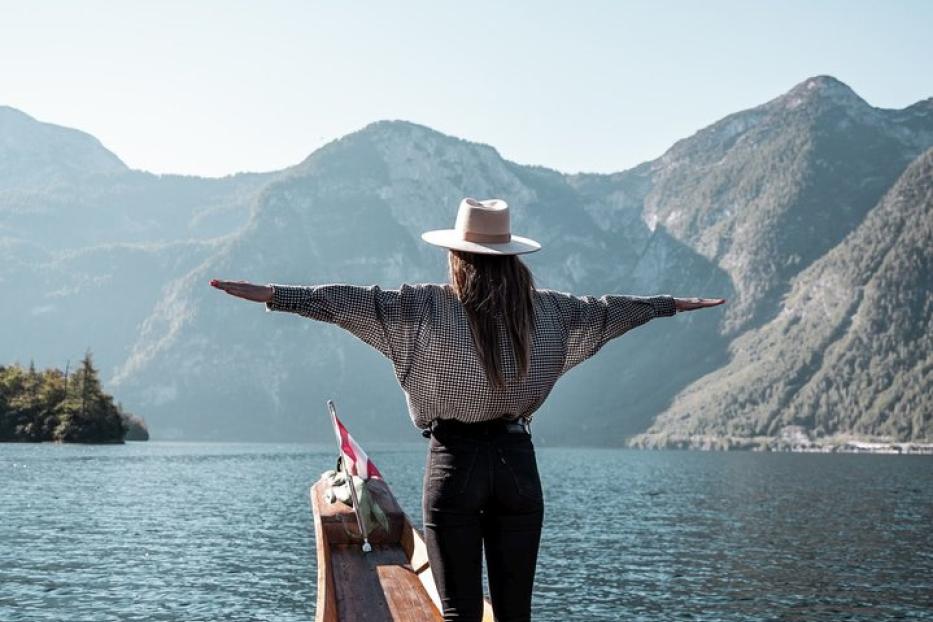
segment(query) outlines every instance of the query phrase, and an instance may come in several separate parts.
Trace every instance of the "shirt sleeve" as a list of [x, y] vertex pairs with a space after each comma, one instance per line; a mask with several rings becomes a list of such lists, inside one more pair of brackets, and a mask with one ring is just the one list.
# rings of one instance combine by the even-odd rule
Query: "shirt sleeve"
[[673, 297], [668, 295], [644, 296], [622, 295], [605, 295], [598, 298], [591, 296], [578, 296], [556, 292], [549, 292], [566, 332], [566, 354], [562, 374], [595, 354], [610, 340], [657, 317], [674, 316], [676, 309]]
[[273, 299], [266, 303], [266, 311], [281, 311], [292, 312], [313, 319], [338, 325], [376, 349], [392, 361], [400, 375], [405, 375], [411, 365], [417, 333], [423, 320], [430, 290], [427, 286], [405, 284], [396, 290], [385, 290], [376, 285], [366, 286], [335, 284], [304, 286], [269, 284], [273, 289]]

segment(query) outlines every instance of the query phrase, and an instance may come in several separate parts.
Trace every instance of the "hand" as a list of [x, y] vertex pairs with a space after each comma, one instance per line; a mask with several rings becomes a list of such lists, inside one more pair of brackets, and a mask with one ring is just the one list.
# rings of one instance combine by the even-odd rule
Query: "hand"
[[716, 306], [724, 303], [727, 301], [722, 298], [674, 298], [676, 312], [693, 310], [708, 307]]
[[272, 301], [273, 293], [272, 286], [252, 284], [246, 281], [224, 281], [216, 279], [211, 279], [210, 285], [227, 293], [247, 300], [264, 303]]

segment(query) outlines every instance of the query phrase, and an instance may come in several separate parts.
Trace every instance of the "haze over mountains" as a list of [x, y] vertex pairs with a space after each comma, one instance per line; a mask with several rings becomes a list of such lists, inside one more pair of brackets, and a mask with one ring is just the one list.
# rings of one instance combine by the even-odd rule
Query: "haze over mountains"
[[931, 439], [931, 352], [933, 185], [933, 97], [899, 111], [874, 108], [834, 77], [816, 76], [758, 107], [736, 113], [678, 142], [658, 159], [612, 175], [569, 174], [505, 161], [492, 147], [457, 139], [405, 121], [379, 121], [324, 147], [287, 171], [209, 179], [133, 172], [88, 134], [35, 121], [20, 111], [0, 107], [0, 279], [4, 292], [0, 315], [0, 360], [61, 366], [92, 348], [106, 386], [130, 410], [147, 418], [155, 438], [296, 439], [330, 440], [322, 404], [333, 397], [360, 438], [417, 439], [388, 361], [340, 329], [224, 296], [206, 285], [211, 277], [285, 283], [347, 282], [395, 287], [404, 282], [445, 280], [446, 256], [418, 239], [424, 229], [449, 227], [462, 196], [504, 197], [513, 209], [513, 229], [540, 240], [545, 249], [526, 258], [541, 286], [584, 294], [620, 293], [724, 296], [728, 306], [656, 320], [625, 335], [562, 379], [535, 421], [536, 435], [545, 442], [621, 444], [634, 434], [639, 444], [662, 445], [693, 435], [774, 436], [784, 425], [799, 424], [817, 435], [849, 433], [907, 440]]

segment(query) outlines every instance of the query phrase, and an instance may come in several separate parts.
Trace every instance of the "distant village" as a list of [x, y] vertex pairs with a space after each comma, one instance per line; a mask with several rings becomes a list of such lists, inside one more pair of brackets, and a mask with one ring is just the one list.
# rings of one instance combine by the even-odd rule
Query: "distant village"
[[837, 436], [815, 437], [802, 425], [787, 425], [782, 428], [777, 436], [737, 437], [713, 435], [692, 435], [688, 436], [643, 434], [637, 437], [631, 446], [646, 449], [682, 449], [716, 451], [738, 451], [822, 453], [924, 454], [933, 456], [933, 443], [921, 442], [898, 442], [887, 439], [859, 439], [850, 434]]

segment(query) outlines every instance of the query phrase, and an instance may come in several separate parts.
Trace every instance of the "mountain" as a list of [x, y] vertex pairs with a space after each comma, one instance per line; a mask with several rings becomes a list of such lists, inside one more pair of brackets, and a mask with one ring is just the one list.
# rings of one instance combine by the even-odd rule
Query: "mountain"
[[43, 186], [55, 180], [81, 178], [91, 175], [116, 175], [129, 171], [124, 163], [115, 155], [103, 147], [97, 139], [90, 135], [77, 130], [37, 121], [23, 112], [7, 106], [0, 106], [0, 183], [4, 186], [14, 183], [19, 187], [28, 186]]
[[[330, 439], [322, 414], [324, 399], [333, 398], [361, 438], [416, 439], [390, 365], [376, 352], [335, 327], [230, 298], [207, 286], [210, 277], [299, 284], [345, 282], [386, 286], [446, 279], [446, 255], [418, 238], [424, 229], [449, 227], [462, 196], [504, 196], [513, 208], [513, 227], [543, 242], [544, 250], [526, 257], [539, 286], [586, 294], [620, 293], [724, 296], [730, 303], [717, 309], [657, 319], [627, 334], [562, 379], [535, 420], [536, 437], [543, 442], [659, 445], [678, 435], [775, 435], [787, 424], [801, 425], [811, 434], [890, 435], [897, 439], [928, 439], [930, 365], [924, 361], [931, 294], [926, 278], [929, 176], [923, 173], [933, 141], [933, 98], [897, 111], [873, 107], [833, 77], [815, 76], [757, 107], [735, 113], [678, 142], [656, 160], [610, 175], [575, 174], [508, 162], [491, 146], [461, 140], [405, 121], [379, 121], [319, 149], [286, 171], [211, 179], [151, 174], [127, 168], [88, 135], [40, 123], [13, 109], [0, 109], [0, 144], [0, 281], [6, 293], [0, 311], [0, 362], [22, 361], [61, 367], [91, 346], [111, 393], [148, 421], [154, 438]], [[845, 303], [834, 284], [855, 288], [853, 302]], [[887, 306], [889, 300], [914, 301], [909, 310]]]
[[736, 293], [727, 310], [725, 327], [731, 336], [772, 318], [778, 306], [774, 303], [786, 292], [791, 279], [840, 242], [845, 235], [855, 228], [911, 161], [933, 143], [933, 97], [902, 111], [873, 108], [844, 84], [829, 76], [816, 76], [797, 85], [787, 93], [757, 107], [731, 115], [677, 143], [649, 167], [650, 187], [644, 197], [642, 215], [652, 228], [660, 223], [676, 238], [722, 267], [732, 278]]
[[4, 290], [0, 321], [5, 328], [0, 335], [0, 352], [4, 359], [34, 360], [45, 366], [62, 367], [91, 347], [106, 377], [127, 357], [140, 323], [152, 311], [163, 287], [204, 261], [222, 240], [244, 226], [260, 189], [281, 174], [246, 174], [217, 179], [152, 174], [130, 169], [93, 137], [80, 131], [41, 122], [10, 107], [0, 107], [0, 282]]
[[174, 175], [157, 175], [129, 169], [94, 138], [82, 132], [38, 121], [15, 109], [0, 106], [0, 236], [38, 244], [49, 250], [81, 248], [97, 244], [173, 242], [182, 239], [205, 239], [231, 233], [245, 224], [258, 192], [278, 174], [241, 174], [216, 180]]
[[218, 241], [183, 241], [154, 244], [112, 243], [71, 250], [49, 251], [35, 244], [0, 238], [0, 279], [4, 292], [0, 313], [2, 353], [7, 362], [18, 358], [24, 364], [32, 359], [43, 365], [64, 368], [69, 360], [76, 361], [86, 349], [91, 348], [105, 378], [112, 376], [113, 368], [127, 357], [138, 332], [138, 326], [162, 297], [164, 285], [189, 272], [209, 257], [218, 245]]
[[933, 235], [933, 149], [928, 150], [914, 161], [863, 222], [840, 243], [795, 278], [777, 316], [766, 325], [742, 335], [733, 345], [731, 362], [687, 387], [637, 444], [668, 445], [689, 442], [690, 437], [708, 435], [743, 437], [777, 435], [785, 425], [799, 425], [817, 438], [843, 433], [903, 440], [933, 439]]
[[[231, 427], [230, 411], [255, 413], [235, 422], [239, 430], [253, 438], [307, 436], [326, 399], [334, 397], [359, 425], [383, 438], [414, 437], [402, 395], [387, 360], [336, 328], [291, 315], [269, 314], [207, 288], [209, 277], [240, 278], [261, 282], [300, 283], [345, 282], [393, 287], [405, 281], [436, 281], [446, 278], [446, 254], [420, 241], [422, 230], [449, 226], [461, 196], [509, 196], [514, 228], [541, 241], [546, 250], [527, 258], [541, 286], [594, 293], [609, 291], [676, 291], [699, 279], [728, 291], [726, 275], [675, 240], [638, 223], [640, 244], [633, 248], [594, 225], [576, 191], [557, 171], [508, 163], [491, 147], [457, 139], [408, 122], [378, 122], [323, 148], [263, 192], [249, 225], [208, 261], [176, 283], [146, 321], [129, 359], [114, 378], [114, 387], [172, 434], [223, 437]], [[587, 441], [614, 439], [645, 429], [659, 406], [648, 396], [630, 400], [667, 362], [673, 343], [701, 339], [707, 347], [718, 339], [713, 316], [658, 321], [606, 348], [598, 363], [586, 363], [569, 375], [541, 415], [542, 433], [555, 437], [564, 434]], [[695, 376], [694, 364], [689, 375], [673, 373], [665, 381], [678, 388]], [[623, 399], [627, 402], [623, 420], [611, 419]], [[580, 407], [595, 411], [581, 422]], [[318, 428], [319, 439], [328, 440], [329, 430]], [[705, 330], [690, 330], [705, 321]]]

